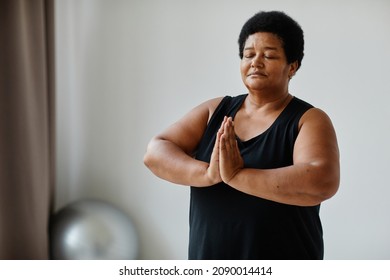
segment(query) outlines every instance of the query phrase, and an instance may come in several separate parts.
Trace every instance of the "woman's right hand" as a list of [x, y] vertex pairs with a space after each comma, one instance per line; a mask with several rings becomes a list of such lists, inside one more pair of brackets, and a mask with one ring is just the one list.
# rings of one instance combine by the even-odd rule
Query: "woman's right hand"
[[208, 169], [207, 167], [207, 172], [206, 176], [210, 181], [211, 185], [214, 185], [223, 181], [220, 175], [219, 160], [219, 148], [221, 136], [223, 132], [223, 126], [221, 126], [221, 127], [218, 131], [216, 136], [216, 140], [214, 146], [210, 159], [210, 163]]

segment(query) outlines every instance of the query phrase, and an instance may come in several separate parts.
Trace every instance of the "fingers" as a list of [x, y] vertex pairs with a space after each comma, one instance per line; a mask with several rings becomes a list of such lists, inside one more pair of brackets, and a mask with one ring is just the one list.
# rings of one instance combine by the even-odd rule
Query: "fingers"
[[220, 173], [219, 168], [219, 148], [220, 136], [217, 135], [213, 150], [211, 155], [210, 162], [209, 166], [207, 171], [208, 177], [210, 180], [210, 184], [212, 185], [217, 183], [221, 181]]
[[220, 132], [222, 132], [220, 137], [219, 150], [219, 169], [222, 180], [226, 183], [230, 182], [235, 175], [243, 168], [243, 160], [239, 150], [234, 128], [234, 123], [231, 117], [226, 118], [221, 126]]
[[231, 117], [225, 117], [217, 133], [216, 138], [213, 149], [210, 159], [210, 163], [206, 171], [206, 175], [211, 185], [213, 185], [222, 181], [222, 174], [225, 178], [226, 182], [231, 179], [240, 167], [241, 158], [240, 153], [238, 148], [234, 130], [234, 125], [233, 121]]
[[223, 134], [224, 133], [225, 125], [227, 121], [228, 118], [225, 116], [221, 125], [217, 133], [217, 136], [219, 133], [219, 136]]
[[210, 184], [212, 185], [221, 182], [219, 164], [220, 144], [222, 135], [224, 130], [224, 125], [223, 125], [226, 120], [226, 116], [223, 122], [223, 123], [217, 133], [212, 153], [210, 159], [210, 163], [208, 168], [207, 171], [208, 178], [210, 179]]
[[221, 127], [217, 132], [216, 138], [213, 150], [214, 151], [211, 153], [215, 154], [213, 153], [218, 153], [219, 149], [220, 141], [222, 133], [223, 133]]
[[220, 141], [221, 149], [227, 149], [231, 151], [236, 148], [237, 144], [234, 128], [234, 123], [231, 117], [227, 118], [228, 117], [225, 117], [223, 122], [219, 131], [221, 133], [220, 137]]

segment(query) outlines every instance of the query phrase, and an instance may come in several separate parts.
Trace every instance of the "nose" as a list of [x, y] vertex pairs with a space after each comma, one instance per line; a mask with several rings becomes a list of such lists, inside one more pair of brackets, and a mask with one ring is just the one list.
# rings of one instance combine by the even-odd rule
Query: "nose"
[[264, 66], [264, 64], [262, 59], [259, 55], [255, 55], [257, 56], [253, 57], [251, 64], [251, 67], [254, 68], [263, 68]]

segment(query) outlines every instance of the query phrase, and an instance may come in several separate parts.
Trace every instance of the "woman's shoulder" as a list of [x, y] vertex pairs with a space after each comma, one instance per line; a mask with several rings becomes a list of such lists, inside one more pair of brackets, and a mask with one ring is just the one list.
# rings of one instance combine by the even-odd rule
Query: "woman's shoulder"
[[333, 127], [331, 118], [329, 116], [325, 111], [319, 108], [312, 106], [308, 103], [306, 103], [310, 105], [304, 113], [300, 119], [299, 123], [299, 127], [302, 127], [303, 124], [311, 124], [317, 127]]
[[211, 117], [218, 107], [225, 106], [231, 103], [240, 102], [248, 95], [246, 94], [242, 94], [240, 95], [232, 96], [228, 95], [222, 96], [208, 100], [203, 104], [209, 108], [209, 117]]
[[310, 103], [306, 101], [295, 96], [294, 95], [293, 101], [296, 107], [301, 107], [305, 111], [302, 117], [302, 120], [319, 119], [328, 119], [329, 117], [325, 111], [319, 108], [314, 106]]
[[310, 103], [306, 101], [295, 96], [293, 97], [291, 104], [292, 102], [290, 109], [298, 114], [299, 112], [299, 127], [300, 129], [302, 125], [306, 123], [317, 123], [317, 125], [322, 125], [331, 123], [330, 117], [328, 116], [326, 112], [319, 108], [314, 106]]
[[294, 97], [292, 100], [296, 107], [297, 106], [302, 107], [302, 108], [309, 109], [314, 108], [314, 106], [310, 103], [306, 101], [295, 96]]

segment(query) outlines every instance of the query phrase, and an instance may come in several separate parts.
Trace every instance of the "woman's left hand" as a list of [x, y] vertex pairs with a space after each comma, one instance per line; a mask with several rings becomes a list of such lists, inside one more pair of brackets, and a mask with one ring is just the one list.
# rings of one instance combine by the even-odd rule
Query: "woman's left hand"
[[225, 117], [220, 129], [219, 133], [221, 133], [220, 139], [219, 152], [219, 161], [220, 175], [223, 181], [227, 184], [236, 176], [243, 167], [244, 163], [239, 150], [237, 141], [234, 129], [234, 125], [233, 121], [231, 117], [227, 118]]

